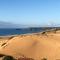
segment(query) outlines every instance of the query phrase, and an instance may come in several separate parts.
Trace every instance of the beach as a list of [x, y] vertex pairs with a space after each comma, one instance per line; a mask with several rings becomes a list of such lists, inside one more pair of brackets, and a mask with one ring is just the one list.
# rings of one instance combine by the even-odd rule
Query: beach
[[12, 56], [16, 59], [21, 58], [19, 57], [27, 58], [31, 58], [31, 60], [33, 59], [34, 60], [43, 60], [44, 58], [48, 60], [60, 60], [60, 30], [59, 30], [55, 32], [53, 31], [41, 32], [28, 34], [16, 35], [12, 36], [14, 35], [10, 36], [0, 36], [0, 54], [8, 55]]

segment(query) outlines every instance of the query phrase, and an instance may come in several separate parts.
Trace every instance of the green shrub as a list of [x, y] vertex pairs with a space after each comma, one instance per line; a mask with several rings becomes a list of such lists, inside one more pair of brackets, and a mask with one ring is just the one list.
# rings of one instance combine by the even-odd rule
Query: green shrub
[[2, 59], [5, 60], [16, 60], [11, 56], [6, 56]]

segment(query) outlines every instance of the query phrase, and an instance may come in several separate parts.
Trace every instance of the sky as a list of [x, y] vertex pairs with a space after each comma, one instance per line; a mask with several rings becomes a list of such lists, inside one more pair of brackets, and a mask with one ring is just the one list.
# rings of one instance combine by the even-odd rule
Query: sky
[[9, 22], [17, 24], [28, 25], [32, 26], [35, 25], [49, 25], [60, 24], [60, 0], [0, 0], [0, 21]]

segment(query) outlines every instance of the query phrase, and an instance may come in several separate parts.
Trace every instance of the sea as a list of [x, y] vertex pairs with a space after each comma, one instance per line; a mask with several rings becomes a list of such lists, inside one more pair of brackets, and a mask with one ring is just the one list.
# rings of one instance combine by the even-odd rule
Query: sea
[[[47, 28], [0, 28], [0, 36], [13, 35], [18, 35], [22, 34], [33, 33], [45, 31]], [[49, 29], [50, 29], [50, 28], [49, 27]]]
[[7, 28], [5, 29], [0, 29], [0, 36], [11, 35], [17, 35], [30, 33], [41, 32], [43, 30], [41, 29], [31, 29], [33, 30], [29, 29], [22, 29], [10, 28], [9, 29]]

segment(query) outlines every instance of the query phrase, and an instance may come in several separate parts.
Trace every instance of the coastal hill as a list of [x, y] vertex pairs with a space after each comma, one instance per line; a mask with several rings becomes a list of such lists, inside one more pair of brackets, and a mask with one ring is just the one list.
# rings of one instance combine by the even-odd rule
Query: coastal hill
[[26, 25], [16, 24], [9, 22], [0, 21], [0, 29], [3, 28], [26, 28], [27, 26]]

